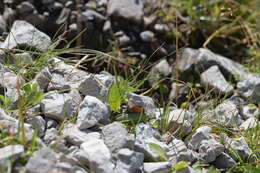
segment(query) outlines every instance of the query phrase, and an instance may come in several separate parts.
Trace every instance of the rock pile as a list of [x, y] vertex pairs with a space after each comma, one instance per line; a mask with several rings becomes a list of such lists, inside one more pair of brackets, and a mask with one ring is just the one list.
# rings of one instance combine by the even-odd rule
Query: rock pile
[[[238, 158], [246, 160], [253, 154], [244, 137], [238, 138], [231, 138], [225, 134], [217, 135], [211, 126], [203, 125], [195, 129], [195, 121], [199, 113], [203, 122], [209, 122], [233, 129], [241, 131], [256, 127], [259, 123], [259, 110], [255, 104], [260, 103], [260, 76], [249, 73], [239, 64], [227, 58], [202, 48], [198, 49], [185, 48], [176, 66], [179, 71], [188, 74], [198, 73], [201, 79], [201, 83], [205, 89], [212, 89], [218, 94], [232, 96], [212, 108], [206, 103], [199, 102], [186, 109], [173, 106], [169, 112], [169, 121], [166, 128], [169, 133], [163, 134], [149, 122], [138, 123], [131, 131], [123, 123], [114, 121], [107, 99], [109, 87], [115, 82], [115, 77], [107, 73], [92, 74], [65, 63], [57, 57], [53, 57], [45, 68], [32, 79], [46, 95], [39, 104], [28, 110], [24, 125], [26, 141], [31, 145], [37, 141], [38, 147], [29, 157], [23, 144], [11, 144], [0, 148], [0, 168], [7, 169], [10, 160], [16, 160], [13, 165], [13, 171], [19, 173], [85, 173], [89, 172], [98, 173], [145, 173], [196, 172], [191, 166], [197, 161], [211, 165], [223, 170], [234, 167], [238, 162]], [[93, 39], [99, 42], [99, 37], [104, 38], [112, 30], [116, 31], [120, 44], [125, 45], [136, 39], [142, 39], [142, 43], [149, 44], [155, 40], [156, 32], [164, 32], [164, 26], [152, 22], [145, 18], [148, 0], [112, 0], [88, 1], [80, 9], [74, 1], [55, 0], [25, 1], [5, 0], [4, 3], [10, 7], [4, 9], [0, 22], [6, 23], [0, 27], [0, 31], [6, 31], [7, 26], [12, 23], [11, 32], [0, 45], [0, 56], [3, 63], [0, 67], [0, 80], [1, 92], [11, 98], [12, 104], [17, 106], [19, 98], [19, 86], [26, 81], [19, 75], [4, 65], [8, 56], [8, 51], [18, 49], [31, 49], [42, 53], [46, 52], [51, 45], [51, 38], [40, 30], [48, 33], [66, 21], [71, 34], [76, 32], [79, 17], [83, 25], [87, 28], [88, 42]], [[143, 113], [150, 119], [161, 121], [163, 117], [158, 115], [159, 111], [151, 97], [129, 93], [127, 101], [132, 103], [143, 109]], [[16, 112], [10, 113], [0, 108], [0, 134], [18, 135], [21, 127]], [[154, 67], [154, 74], [171, 75], [172, 66], [164, 60]], [[185, 86], [173, 82], [170, 98], [178, 97], [180, 92], [185, 95]], [[128, 35], [123, 31], [117, 31], [117, 27], [127, 26], [127, 24], [135, 24], [137, 28], [133, 27], [133, 35]], [[189, 162], [190, 166], [186, 166], [181, 170], [172, 170], [172, 166], [181, 161]], [[21, 58], [13, 61], [29, 61], [35, 57], [28, 52], [26, 56], [19, 54]], [[139, 27], [144, 25], [146, 28], [154, 26], [153, 31], [141, 31]], [[27, 158], [26, 163], [20, 162], [19, 158]], [[77, 16], [76, 10], [81, 10], [83, 15]], [[25, 21], [15, 19], [22, 17]], [[48, 21], [48, 28], [44, 27]], [[35, 23], [35, 27], [29, 23]]]

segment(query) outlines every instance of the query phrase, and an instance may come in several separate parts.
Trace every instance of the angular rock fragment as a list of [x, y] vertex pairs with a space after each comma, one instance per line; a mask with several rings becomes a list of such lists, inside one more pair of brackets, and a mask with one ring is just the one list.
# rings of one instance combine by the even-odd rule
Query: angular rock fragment
[[254, 103], [259, 103], [260, 101], [260, 76], [258, 75], [249, 74], [244, 80], [238, 83], [237, 82], [237, 87], [243, 97], [253, 102]]
[[78, 146], [82, 144], [84, 142], [92, 138], [100, 139], [101, 137], [101, 135], [97, 132], [88, 132], [80, 131], [76, 125], [72, 124], [67, 124], [63, 129], [61, 133], [62, 133], [62, 135], [67, 142], [68, 143], [72, 145], [76, 145]]
[[253, 104], [248, 104], [250, 105], [246, 105], [242, 107], [241, 113], [244, 119], [247, 119], [253, 117], [258, 118], [260, 115], [260, 111], [257, 107], [257, 106]]
[[105, 126], [102, 130], [102, 133], [104, 137], [104, 141], [107, 146], [110, 150], [112, 154], [115, 153], [117, 153], [120, 149], [125, 148], [133, 149], [134, 145], [134, 136], [128, 133], [126, 129], [124, 128], [122, 124], [117, 122], [114, 122], [110, 124]]
[[176, 61], [176, 67], [179, 71], [184, 72], [192, 72], [194, 65], [197, 59], [197, 56], [199, 52], [198, 50], [190, 48], [184, 48], [181, 53], [181, 54], [180, 58]]
[[237, 126], [241, 124], [242, 123], [242, 119], [236, 106], [233, 102], [229, 101], [224, 101], [224, 102], [217, 106], [214, 111], [214, 117], [211, 117], [212, 121], [220, 124], [225, 126]]
[[134, 173], [139, 172], [142, 170], [140, 169], [143, 164], [144, 155], [141, 153], [130, 150], [126, 148], [123, 149], [119, 150], [118, 154], [117, 155], [118, 160], [117, 161], [116, 166], [114, 170], [114, 173]]
[[54, 92], [44, 98], [41, 102], [41, 109], [45, 116], [57, 120], [61, 121], [65, 119], [69, 119], [72, 118], [73, 113], [74, 109], [73, 103], [74, 101], [72, 97], [68, 94], [64, 93], [59, 94], [58, 92]]
[[230, 168], [234, 166], [235, 166], [236, 162], [227, 154], [223, 152], [223, 153], [220, 154], [213, 163], [214, 166], [219, 169], [225, 169]]
[[201, 74], [201, 80], [202, 84], [207, 88], [205, 89], [209, 89], [213, 88], [214, 90], [223, 94], [228, 94], [232, 92], [233, 88], [234, 87], [227, 82], [222, 74], [219, 69], [218, 66], [211, 66], [210, 68], [205, 71]]
[[199, 148], [199, 152], [201, 157], [204, 161], [204, 162], [209, 163], [213, 162], [222, 152], [224, 152], [225, 147], [214, 139], [208, 139], [210, 140], [205, 140], [201, 141]]
[[86, 96], [83, 101], [80, 105], [79, 111], [76, 123], [80, 129], [86, 129], [94, 126], [98, 124], [97, 123], [107, 124], [109, 121], [110, 112], [108, 107], [105, 104], [95, 97], [91, 96]]
[[200, 127], [197, 129], [195, 134], [193, 134], [191, 139], [188, 144], [188, 147], [194, 150], [198, 150], [200, 146], [202, 141], [205, 140], [209, 140], [210, 138], [210, 136], [211, 128], [207, 126], [204, 126]]
[[24, 21], [18, 20], [13, 23], [10, 33], [6, 39], [5, 40], [4, 44], [4, 48], [9, 49], [18, 48], [16, 47], [23, 48], [33, 48], [39, 50], [43, 52], [47, 50], [51, 43], [51, 40], [49, 36], [35, 28], [34, 26]]
[[224, 75], [226, 79], [230, 79], [232, 77], [238, 80], [242, 80], [245, 79], [248, 74], [247, 73], [242, 65], [231, 60], [227, 58], [220, 55], [214, 53], [209, 50], [202, 48], [199, 49], [199, 54], [197, 54], [195, 66], [196, 68], [199, 72], [203, 72], [204, 71], [212, 66], [217, 65], [222, 73]]
[[138, 107], [139, 107], [144, 110], [145, 115], [146, 115], [151, 118], [155, 118], [156, 116], [156, 109], [153, 99], [147, 96], [143, 96], [132, 93], [129, 93], [128, 98], [128, 109], [130, 112], [131, 108]]
[[104, 144], [103, 140], [99, 139], [92, 138], [88, 140], [81, 144], [80, 148], [82, 153], [82, 155], [88, 163], [90, 170], [96, 173], [112, 173], [114, 169], [115, 165], [112, 162], [112, 155], [111, 155], [109, 150], [105, 144]]
[[49, 148], [47, 146], [36, 151], [33, 155], [29, 160], [26, 165], [26, 172], [31, 173], [44, 173], [53, 171], [55, 167], [55, 163], [57, 162], [57, 157], [56, 153], [55, 153]]
[[144, 124], [142, 123], [136, 126], [136, 137], [134, 150], [139, 152], [143, 153], [146, 159], [154, 161], [157, 161], [161, 159], [159, 154], [154, 151], [151, 147], [150, 145], [153, 144], [157, 145], [164, 150], [165, 150], [165, 153], [167, 153], [169, 149], [167, 145], [160, 141], [161, 139], [161, 137], [157, 131], [152, 128], [149, 124]]

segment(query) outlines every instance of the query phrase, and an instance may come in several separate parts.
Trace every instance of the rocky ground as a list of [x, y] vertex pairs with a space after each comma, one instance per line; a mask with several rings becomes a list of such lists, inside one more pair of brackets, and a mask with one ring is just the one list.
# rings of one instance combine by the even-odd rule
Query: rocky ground
[[[153, 1], [154, 6], [150, 6], [151, 0], [92, 0], [84, 2], [45, 0], [33, 1], [5, 0], [0, 2], [0, 34], [2, 38], [0, 45], [0, 56], [1, 60], [0, 71], [0, 172], [29, 173], [162, 173], [225, 172], [259, 172], [259, 161], [260, 75], [251, 73], [241, 64], [204, 48], [195, 49], [186, 47], [180, 50], [180, 57], [176, 59], [167, 57], [177, 47], [167, 42], [163, 44], [163, 36], [167, 33], [170, 26], [158, 22], [150, 13], [156, 6], [156, 1]], [[109, 45], [109, 39], [114, 40], [120, 48], [123, 57], [131, 57], [131, 59], [149, 59], [152, 64], [148, 71], [136, 68], [143, 74], [149, 73], [145, 79], [144, 90], [135, 88], [129, 77], [122, 80], [117, 73], [111, 74], [95, 63], [85, 71], [82, 59], [93, 57], [93, 54], [85, 56], [74, 55], [78, 61], [68, 61], [69, 48], [63, 46], [85, 28], [87, 29], [77, 43], [73, 42], [71, 46], [82, 45], [93, 50], [105, 50]], [[165, 79], [170, 85], [169, 91], [159, 92], [164, 85], [159, 85], [161, 79]], [[124, 67], [131, 68], [130, 64], [120, 62], [119, 69]], [[61, 35], [58, 40], [53, 38], [56, 33]], [[95, 51], [106, 57], [110, 55]], [[65, 33], [59, 33], [59, 28]], [[165, 57], [158, 60], [157, 57]]]

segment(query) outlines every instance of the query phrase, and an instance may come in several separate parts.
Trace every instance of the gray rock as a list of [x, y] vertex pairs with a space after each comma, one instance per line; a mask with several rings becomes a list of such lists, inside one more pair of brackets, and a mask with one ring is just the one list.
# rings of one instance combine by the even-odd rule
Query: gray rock
[[260, 116], [260, 112], [256, 105], [252, 104], [248, 104], [248, 105], [243, 106], [241, 112], [242, 115], [244, 119], [247, 119], [253, 117], [258, 118]]
[[250, 100], [251, 101], [255, 103], [259, 103], [260, 101], [260, 76], [258, 75], [248, 74], [250, 75], [247, 75], [246, 79], [238, 83], [237, 82], [237, 87], [243, 97]]
[[71, 65], [66, 64], [62, 61], [56, 58], [51, 61], [50, 63], [54, 66], [50, 69], [50, 73], [55, 77], [52, 77], [50, 81], [51, 81], [49, 87], [48, 85], [48, 89], [52, 90], [67, 89], [73, 89], [78, 88], [80, 84], [84, 79], [89, 77], [88, 73], [84, 71], [78, 69]]
[[225, 169], [230, 168], [234, 166], [235, 166], [236, 162], [227, 154], [223, 152], [223, 153], [220, 154], [213, 163], [214, 166], [219, 169]]
[[220, 92], [222, 94], [228, 94], [232, 92], [234, 88], [233, 87], [232, 85], [231, 85], [227, 82], [222, 74], [219, 69], [218, 66], [214, 65], [215, 66], [212, 66], [201, 74], [201, 81], [205, 88], [208, 89], [215, 88], [213, 89], [217, 92]]
[[106, 101], [107, 88], [106, 87], [102, 81], [94, 75], [89, 75], [82, 81], [81, 82], [79, 86], [79, 91], [85, 96], [87, 95], [95, 97], [103, 101]]
[[[107, 5], [107, 14], [113, 18], [128, 21], [134, 23], [139, 24], [142, 22], [143, 18], [143, 6], [142, 1], [138, 0], [109, 0], [108, 4]], [[134, 14], [133, 12], [134, 10]]]
[[117, 122], [114, 122], [110, 124], [105, 126], [102, 130], [102, 133], [104, 137], [104, 141], [107, 146], [110, 150], [112, 154], [115, 153], [117, 153], [120, 149], [125, 148], [133, 149], [134, 147], [134, 136], [128, 133], [127, 131], [121, 123]]
[[204, 162], [209, 163], [213, 162], [222, 152], [224, 152], [225, 147], [214, 139], [211, 139], [207, 140], [202, 140], [199, 147], [199, 151], [200, 155]]
[[212, 122], [218, 123], [225, 126], [238, 126], [242, 123], [242, 119], [240, 115], [236, 105], [233, 102], [229, 101], [224, 101], [224, 102], [217, 106], [214, 111], [214, 117], [211, 117]]
[[227, 58], [220, 55], [214, 53], [209, 50], [202, 48], [200, 48], [196, 58], [196, 62], [195, 65], [197, 70], [201, 72], [206, 70], [207, 69], [212, 66], [217, 65], [222, 73], [225, 77], [226, 79], [230, 79], [231, 76], [237, 79], [237, 80], [241, 80], [245, 78], [246, 78], [247, 74], [245, 71], [244, 67], [240, 64], [233, 61]]
[[171, 91], [169, 97], [169, 99], [173, 100], [179, 100], [177, 99], [185, 96], [190, 92], [190, 88], [188, 87], [187, 86], [187, 85], [180, 83], [173, 82], [171, 85]]
[[128, 96], [128, 100], [129, 104], [130, 102], [132, 103], [136, 106], [143, 107], [145, 115], [146, 115], [151, 118], [155, 118], [156, 116], [156, 111], [157, 113], [156, 109], [153, 99], [147, 96], [143, 96], [132, 93], [129, 93]]
[[134, 150], [139, 152], [143, 153], [146, 159], [154, 161], [160, 161], [160, 155], [153, 150], [152, 149], [150, 146], [151, 142], [153, 144], [159, 145], [163, 150], [164, 148], [166, 154], [169, 150], [168, 146], [162, 142], [160, 141], [161, 137], [158, 132], [154, 129], [148, 124], [144, 124], [142, 123], [138, 125], [137, 125], [135, 129], [136, 133], [135, 147]]
[[141, 40], [144, 42], [150, 42], [154, 40], [155, 38], [155, 36], [153, 32], [149, 31], [144, 31], [140, 33]]
[[117, 157], [118, 158], [115, 169], [114, 168], [114, 173], [133, 173], [140, 172], [140, 169], [143, 164], [144, 156], [142, 153], [136, 152], [133, 151], [126, 148], [119, 150]]
[[72, 124], [67, 124], [63, 129], [61, 133], [62, 133], [62, 135], [67, 142], [68, 143], [70, 144], [79, 146], [80, 145], [85, 141], [89, 140], [91, 138], [101, 139], [101, 135], [97, 132], [88, 132], [80, 131], [76, 125]]
[[174, 132], [174, 135], [177, 137], [182, 137], [187, 135], [191, 132], [192, 128], [192, 124], [194, 120], [194, 114], [188, 111], [189, 110], [179, 109], [175, 109], [177, 110], [173, 110], [169, 113], [169, 117], [168, 118], [170, 123], [169, 123], [168, 127], [169, 131]]
[[2, 15], [0, 15], [0, 35], [4, 34], [2, 33], [5, 32], [6, 28], [6, 25], [5, 20], [4, 20]]
[[91, 171], [92, 171], [95, 173], [112, 173], [115, 166], [112, 162], [112, 158], [111, 154], [109, 150], [103, 141], [104, 140], [93, 138], [90, 139], [81, 144], [80, 148], [82, 151], [84, 156], [88, 163], [88, 165]]
[[231, 139], [227, 140], [226, 144], [225, 145], [229, 152], [231, 157], [235, 160], [238, 160], [237, 155], [238, 155], [244, 160], [246, 160], [252, 152], [252, 151], [249, 147], [244, 137], [240, 137], [239, 139]]
[[[16, 120], [11, 119], [7, 119], [5, 120], [0, 120], [0, 126], [2, 133], [6, 133], [12, 135], [10, 134], [14, 135], [12, 134], [17, 134], [21, 131], [19, 130], [20, 128], [20, 123], [15, 119]], [[31, 125], [26, 123], [24, 123], [24, 127], [25, 135], [26, 138], [29, 142], [31, 140], [34, 134], [34, 131]], [[23, 135], [18, 136], [20, 137]]]
[[171, 167], [172, 165], [168, 162], [157, 162], [153, 163], [145, 163], [143, 164], [144, 170], [145, 173], [170, 173], [171, 171]]
[[56, 128], [58, 124], [58, 122], [52, 119], [46, 117], [45, 119], [46, 121], [46, 128], [48, 129], [52, 128]]
[[252, 118], [249, 118], [245, 121], [239, 126], [240, 129], [245, 130], [251, 129], [257, 127], [258, 123], [260, 125], [259, 121], [254, 117], [250, 117]]
[[64, 93], [59, 94], [58, 92], [54, 92], [44, 98], [41, 102], [41, 109], [45, 116], [56, 120], [63, 121], [64, 119], [68, 119], [72, 118], [74, 109], [72, 97], [68, 94]]
[[55, 167], [55, 165], [57, 161], [57, 157], [56, 153], [53, 152], [50, 148], [46, 147], [37, 150], [29, 160], [26, 165], [26, 171], [29, 173], [44, 173], [53, 171]]
[[7, 68], [1, 65], [0, 66], [0, 87], [6, 90], [5, 95], [6, 96], [10, 98], [14, 103], [16, 102], [18, 98], [17, 88], [17, 83], [19, 82], [21, 86], [23, 85], [24, 81], [21, 77], [17, 75], [13, 72]]
[[205, 140], [209, 140], [210, 138], [210, 136], [211, 128], [207, 126], [203, 126], [201, 127], [200, 127], [196, 130], [195, 134], [193, 134], [191, 139], [188, 144], [188, 147], [194, 150], [198, 150], [200, 146], [202, 141]]
[[34, 116], [29, 116], [26, 122], [29, 124], [31, 124], [34, 129], [38, 129], [38, 131], [37, 131], [39, 136], [42, 137], [44, 134], [46, 127], [46, 123], [44, 119], [40, 116], [36, 116], [32, 115]]
[[173, 140], [168, 144], [169, 148], [169, 151], [167, 153], [169, 160], [172, 164], [176, 164], [181, 161], [185, 161], [187, 162], [194, 163], [197, 159], [197, 155], [191, 150], [187, 148], [183, 141], [179, 140], [175, 138], [173, 138]]
[[176, 67], [179, 71], [184, 72], [191, 72], [193, 69], [195, 63], [197, 59], [197, 56], [199, 52], [198, 50], [190, 48], [184, 48], [181, 53], [181, 54], [180, 58], [176, 61]]
[[47, 91], [47, 88], [51, 80], [52, 76], [49, 70], [49, 68], [45, 67], [47, 68], [45, 68], [35, 76], [35, 80], [39, 86], [43, 91]]
[[50, 128], [52, 129], [47, 129], [44, 137], [44, 140], [46, 144], [50, 144], [51, 142], [56, 140], [58, 136], [58, 133], [56, 129], [54, 128]]
[[157, 64], [153, 67], [152, 68], [149, 75], [150, 75], [149, 77], [149, 81], [151, 85], [154, 85], [154, 83], [160, 80], [161, 80], [162, 75], [164, 77], [165, 77], [169, 75], [171, 73], [172, 69], [166, 59], [161, 60], [158, 64]]
[[79, 111], [76, 123], [80, 129], [86, 129], [94, 126], [98, 124], [97, 123], [107, 124], [109, 121], [110, 112], [108, 107], [101, 101], [95, 97], [87, 95], [84, 99], [82, 103], [80, 105]]
[[11, 159], [15, 159], [22, 155], [24, 152], [24, 147], [22, 145], [18, 144], [16, 145], [9, 145], [2, 148], [0, 148], [0, 154], [1, 152], [0, 159], [0, 167], [6, 167], [4, 168], [8, 167], [8, 161]]
[[12, 49], [17, 47], [21, 47], [25, 48], [25, 47], [29, 48], [34, 48], [44, 52], [45, 51], [47, 50], [51, 43], [51, 38], [37, 29], [32, 25], [24, 21], [18, 20], [13, 23], [10, 33], [6, 39], [4, 43], [4, 47], [8, 49]]

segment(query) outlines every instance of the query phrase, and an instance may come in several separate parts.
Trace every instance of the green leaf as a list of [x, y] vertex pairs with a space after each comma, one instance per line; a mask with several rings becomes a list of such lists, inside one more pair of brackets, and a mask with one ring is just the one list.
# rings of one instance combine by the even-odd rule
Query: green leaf
[[116, 83], [112, 84], [112, 85], [109, 90], [108, 98], [108, 102], [112, 111], [116, 112], [119, 111], [122, 103], [121, 100], [121, 96], [118, 85]]
[[189, 164], [190, 163], [183, 161], [181, 161], [179, 162], [172, 167], [172, 171], [179, 171], [185, 169]]
[[244, 172], [249, 173], [259, 173], [260, 172], [260, 168], [255, 167], [251, 165], [246, 165], [248, 166], [244, 166]]
[[159, 161], [167, 161], [168, 160], [164, 149], [159, 145], [154, 143], [149, 143], [149, 146], [152, 151], [156, 153], [160, 156], [159, 159]]

